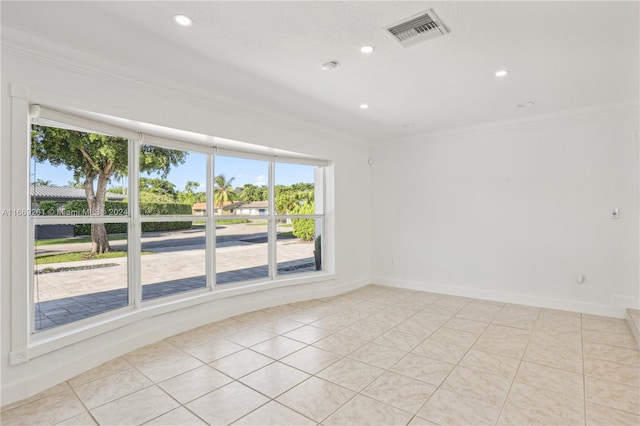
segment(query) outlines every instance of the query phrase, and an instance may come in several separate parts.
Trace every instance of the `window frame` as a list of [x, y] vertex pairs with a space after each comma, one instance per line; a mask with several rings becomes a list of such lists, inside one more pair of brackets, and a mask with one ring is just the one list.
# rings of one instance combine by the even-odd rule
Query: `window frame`
[[[277, 267], [275, 222], [280, 216], [288, 218], [292, 215], [276, 215], [273, 174], [276, 162], [280, 161], [321, 166], [323, 204], [327, 202], [327, 173], [334, 166], [326, 160], [287, 158], [261, 154], [242, 149], [234, 150], [172, 138], [145, 135], [133, 132], [137, 137], [129, 137], [128, 178], [128, 216], [45, 216], [11, 215], [12, 230], [11, 245], [14, 250], [11, 263], [12, 289], [12, 332], [10, 364], [15, 365], [72, 344], [143, 319], [228, 297], [282, 287], [329, 280], [335, 276], [334, 261], [325, 262], [328, 250], [324, 238], [330, 231], [327, 226], [333, 223], [325, 208], [321, 214], [303, 217], [322, 219], [323, 244], [322, 248], [323, 266], [321, 271], [278, 276]], [[207, 154], [207, 188], [212, 189], [215, 176], [215, 155], [224, 155], [268, 161], [270, 178], [268, 182], [270, 206], [266, 216], [259, 217], [268, 221], [269, 249], [268, 261], [270, 273], [266, 278], [227, 284], [216, 284], [216, 243], [215, 220], [221, 217], [215, 214], [212, 197], [208, 191], [205, 235], [206, 287], [154, 299], [142, 300], [141, 266], [140, 253], [141, 223], [151, 220], [203, 220], [202, 215], [168, 216], [142, 216], [139, 211], [139, 151], [142, 143], [172, 149], [180, 149]], [[34, 231], [36, 224], [63, 223], [128, 223], [127, 273], [129, 296], [129, 305], [87, 318], [36, 332], [34, 326], [35, 301], [33, 283], [33, 263]], [[39, 112], [39, 106], [29, 100], [29, 91], [21, 86], [11, 85], [12, 126], [11, 131], [13, 168], [12, 172], [11, 211], [29, 211], [32, 203], [29, 194], [30, 180], [32, 114]], [[80, 126], [91, 131], [103, 133], [108, 124], [79, 117], [80, 123], [92, 123], [96, 126]], [[28, 235], [24, 239], [25, 228]]]

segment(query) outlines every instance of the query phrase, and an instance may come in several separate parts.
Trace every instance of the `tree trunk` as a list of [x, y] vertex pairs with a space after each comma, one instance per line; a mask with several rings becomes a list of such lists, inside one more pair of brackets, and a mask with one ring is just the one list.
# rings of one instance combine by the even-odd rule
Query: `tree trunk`
[[[106, 189], [109, 177], [101, 172], [98, 176], [97, 192], [94, 192], [93, 185], [94, 177], [87, 177], [84, 183], [85, 193], [90, 211], [90, 216], [98, 216], [105, 215], [105, 205]], [[92, 249], [91, 254], [97, 254], [109, 252], [111, 250], [106, 229], [104, 223], [95, 223], [91, 225]]]

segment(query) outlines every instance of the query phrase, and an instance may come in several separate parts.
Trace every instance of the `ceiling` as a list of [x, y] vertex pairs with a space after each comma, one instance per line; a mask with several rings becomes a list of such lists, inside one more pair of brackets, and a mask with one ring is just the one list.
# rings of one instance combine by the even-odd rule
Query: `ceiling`
[[[639, 2], [425, 2], [383, 1], [329, 2], [325, 1], [195, 2], [148, 1], [132, 2], [2, 2], [3, 41], [15, 47], [27, 38], [8, 37], [5, 27], [48, 41], [47, 54], [74, 60], [93, 59], [93, 66], [102, 70], [275, 119], [321, 127], [351, 138], [372, 143], [393, 140], [429, 131], [506, 120], [518, 120], [575, 109], [622, 102], [638, 102], [639, 92]], [[405, 49], [382, 29], [432, 7], [451, 33]], [[176, 13], [190, 16], [194, 21], [191, 27], [180, 27], [171, 20]], [[324, 72], [319, 66], [331, 59], [340, 62], [337, 68]], [[375, 45], [374, 53], [365, 56], [359, 50], [362, 45]], [[493, 74], [503, 68], [511, 72], [500, 79]], [[525, 109], [515, 105], [532, 100], [534, 105]], [[360, 103], [370, 104], [366, 111], [359, 108]]]

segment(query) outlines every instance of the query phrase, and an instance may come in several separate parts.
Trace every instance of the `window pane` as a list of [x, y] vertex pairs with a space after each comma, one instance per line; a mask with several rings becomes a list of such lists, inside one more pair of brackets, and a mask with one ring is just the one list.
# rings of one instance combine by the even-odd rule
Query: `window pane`
[[167, 149], [149, 145], [142, 145], [140, 151], [140, 180], [139, 184], [140, 214], [145, 215], [206, 215], [206, 196], [207, 154], [171, 149]]
[[267, 220], [256, 219], [247, 223], [236, 223], [232, 220], [223, 219], [216, 221], [216, 284], [223, 284], [269, 277], [268, 262], [268, 229]]
[[264, 161], [253, 160], [233, 157], [222, 156], [216, 155], [215, 160], [214, 199], [215, 215], [268, 215], [268, 163]]
[[322, 271], [322, 261], [321, 250], [322, 240], [321, 236], [322, 226], [322, 219], [286, 219], [290, 223], [278, 224], [277, 257], [278, 261], [277, 270], [278, 275], [283, 275], [307, 272]]
[[321, 200], [316, 200], [317, 196], [321, 196], [321, 191], [316, 191], [316, 173], [317, 167], [305, 165], [294, 164], [276, 163], [275, 168], [275, 184], [276, 214], [282, 215], [287, 214], [321, 214]]
[[[47, 215], [70, 215], [77, 216], [100, 215], [127, 216], [127, 189], [128, 143], [126, 139], [73, 129], [38, 125], [32, 125], [31, 174], [32, 178], [30, 190], [31, 208]], [[88, 199], [95, 200], [89, 205]]]
[[[205, 237], [205, 226], [197, 224], [191, 229], [191, 222], [142, 222], [141, 246], [142, 250], [141, 262], [142, 300], [148, 300], [193, 290], [206, 288]], [[188, 229], [165, 230], [182, 227], [186, 224], [190, 225]]]
[[105, 226], [111, 251], [101, 254], [91, 254], [92, 247], [91, 224], [84, 223], [72, 225], [35, 225], [35, 231], [33, 291], [34, 303], [34, 330], [39, 331], [80, 320], [128, 305], [127, 272], [127, 223], [93, 224], [94, 228]]

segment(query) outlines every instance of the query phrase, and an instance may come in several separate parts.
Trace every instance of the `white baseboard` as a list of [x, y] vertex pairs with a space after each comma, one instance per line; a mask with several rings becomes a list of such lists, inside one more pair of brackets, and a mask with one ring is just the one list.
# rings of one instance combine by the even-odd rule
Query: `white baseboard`
[[87, 341], [76, 344], [83, 349], [73, 351], [73, 356], [59, 356], [54, 352], [41, 356], [45, 358], [52, 358], [50, 369], [22, 376], [17, 380], [4, 386], [1, 393], [1, 406], [5, 406], [14, 402], [34, 395], [101, 364], [131, 351], [174, 335], [216, 321], [260, 309], [312, 299], [334, 296], [369, 284], [371, 279], [367, 278], [344, 283], [324, 282], [279, 288], [220, 299], [211, 302], [149, 318], [89, 339], [90, 345]]
[[626, 318], [626, 307], [633, 307], [639, 302], [631, 297], [612, 295], [608, 304], [597, 304], [570, 300], [520, 294], [468, 287], [455, 286], [437, 283], [432, 283], [378, 276], [373, 278], [373, 283], [401, 288], [425, 291], [450, 295], [466, 297], [546, 308], [620, 318]]

